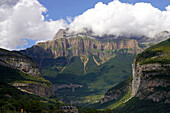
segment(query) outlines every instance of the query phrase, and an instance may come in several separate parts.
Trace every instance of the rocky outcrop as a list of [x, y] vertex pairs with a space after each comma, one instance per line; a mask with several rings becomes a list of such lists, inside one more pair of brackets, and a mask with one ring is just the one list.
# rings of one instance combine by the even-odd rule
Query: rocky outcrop
[[[5, 50], [4, 49], [0, 49], [0, 65], [3, 66], [18, 70], [19, 71], [23, 72], [21, 73], [26, 73], [28, 78], [24, 78], [26, 77], [21, 75], [23, 80], [27, 80], [27, 82], [25, 83], [20, 83], [22, 80], [21, 81], [16, 79], [15, 83], [9, 83], [14, 86], [20, 90], [31, 94], [35, 94], [40, 96], [49, 97], [53, 95], [53, 91], [51, 87], [49, 86], [44, 86], [39, 82], [43, 82], [41, 83], [46, 84], [45, 82], [46, 82], [42, 77], [42, 76], [38, 67], [38, 64], [34, 61], [28, 57], [25, 56], [19, 53]], [[37, 82], [35, 83], [29, 83], [29, 79], [32, 82]], [[5, 78], [7, 78], [12, 75], [5, 75], [8, 76]], [[34, 80], [36, 78], [41, 78], [38, 80]], [[30, 79], [33, 77], [34, 79]], [[17, 74], [19, 74], [18, 72]], [[19, 83], [17, 83], [18, 81]]]
[[135, 96], [140, 98], [141, 99], [148, 99], [152, 100], [156, 102], [164, 101], [166, 103], [170, 103], [169, 96], [170, 98], [170, 89], [169, 91], [170, 83], [170, 78], [169, 80], [170, 74], [170, 39], [167, 40], [162, 42], [155, 45], [151, 47], [146, 49], [146, 50], [139, 54], [137, 56], [132, 66], [133, 75], [132, 88], [132, 97]]
[[[167, 40], [148, 48], [141, 53], [137, 55], [132, 66], [132, 80], [131, 84], [132, 85], [126, 83], [131, 83], [130, 82], [126, 82], [124, 81], [116, 86], [108, 90], [103, 100], [102, 99], [102, 103], [104, 103], [111, 100], [116, 100], [121, 97], [123, 92], [127, 93], [128, 90], [131, 91], [131, 96], [126, 102], [133, 97], [137, 97], [140, 99], [149, 99], [155, 101], [153, 102], [158, 102], [162, 101], [166, 103], [170, 103], [170, 99], [169, 101], [170, 95], [170, 89], [169, 91], [170, 85], [170, 78], [169, 80], [170, 74], [170, 39]], [[121, 84], [125, 82], [126, 84], [125, 84]]]
[[162, 100], [166, 100], [164, 101], [169, 102], [168, 98], [170, 97], [170, 91], [168, 91], [168, 88], [170, 85], [169, 77], [170, 73], [170, 64], [152, 64], [140, 65], [140, 64], [135, 62], [133, 65], [133, 73], [132, 90], [132, 96], [135, 96], [141, 98], [139, 99], [143, 99], [145, 98], [150, 99], [154, 101], [158, 102]]
[[32, 94], [38, 95], [42, 97], [49, 97], [53, 96], [53, 90], [51, 88], [44, 86], [40, 85], [42, 84], [27, 83], [29, 84], [23, 83], [16, 83], [12, 84], [13, 86], [22, 91], [25, 92]]
[[84, 86], [83, 85], [73, 84], [67, 85], [69, 84], [54, 84], [53, 87], [54, 92], [60, 89], [66, 89], [64, 88], [72, 89], [72, 91], [75, 91], [76, 88], [80, 88]]
[[33, 61], [29, 58], [25, 56], [15, 52], [11, 52], [6, 50], [0, 49], [0, 65], [7, 66], [11, 68], [17, 69], [28, 74], [36, 76], [40, 76], [38, 77], [42, 76], [38, 67], [38, 64], [37, 63]]
[[151, 47], [146, 49], [146, 50], [139, 54], [137, 56], [132, 66], [133, 75], [132, 88], [132, 97], [135, 96], [140, 98], [141, 99], [150, 99], [157, 102], [163, 101], [167, 103], [169, 103], [170, 91], [169, 92], [170, 82], [170, 78], [169, 80], [170, 72], [170, 39], [167, 40], [162, 42]]

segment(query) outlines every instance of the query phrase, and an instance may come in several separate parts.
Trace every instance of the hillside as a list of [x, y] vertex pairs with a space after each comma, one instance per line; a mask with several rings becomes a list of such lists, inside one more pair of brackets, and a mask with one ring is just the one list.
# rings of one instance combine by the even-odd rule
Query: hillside
[[29, 93], [34, 94], [41, 96], [48, 97], [52, 95], [52, 91], [51, 89], [52, 85], [51, 82], [48, 81], [43, 78], [36, 62], [25, 56], [16, 52], [13, 52], [2, 49], [0, 49], [0, 82], [2, 82], [14, 86], [22, 91]]
[[134, 95], [140, 98], [141, 99], [145, 98], [155, 101], [153, 102], [165, 101], [165, 103], [169, 103], [169, 89], [170, 77], [169, 79], [170, 73], [170, 39], [167, 40], [162, 42], [151, 47], [147, 49], [142, 53], [137, 56], [133, 64], [132, 68], [133, 72], [132, 91], [132, 96]]
[[[135, 55], [143, 50], [139, 45], [137, 41], [132, 39], [112, 40], [98, 40], [87, 37], [79, 37], [81, 36], [75, 37], [65, 38], [65, 34], [60, 32], [59, 30], [58, 35], [60, 34], [60, 38], [55, 38], [51, 41], [43, 42], [38, 43], [30, 48], [20, 51], [22, 53], [27, 56], [31, 57], [33, 59], [39, 64], [43, 77], [51, 81], [55, 85], [54, 89], [57, 95], [62, 99], [67, 97], [67, 103], [70, 98], [73, 103], [81, 104], [84, 103], [89, 104], [95, 102], [90, 98], [98, 98], [95, 101], [99, 101], [103, 97], [104, 91], [105, 93], [108, 88], [112, 87], [125, 79], [130, 75], [131, 71], [131, 65], [135, 57]], [[89, 98], [88, 103], [86, 98]]]
[[114, 109], [112, 110], [117, 113], [128, 112], [137, 112], [141, 113], [146, 112], [156, 112], [160, 113], [161, 112], [165, 113], [170, 111], [169, 107], [170, 103], [169, 96], [170, 98], [170, 91], [169, 87], [170, 79], [169, 80], [170, 72], [170, 59], [169, 55], [170, 51], [170, 39], [167, 40], [162, 42], [148, 48], [141, 53], [137, 55], [132, 66], [132, 76], [133, 80], [127, 80], [122, 82], [116, 86], [108, 90], [108, 91], [105, 95], [105, 97], [102, 102], [102, 104], [98, 105], [102, 108], [109, 108]]
[[20, 113], [21, 109], [22, 109], [27, 112], [41, 113], [44, 112], [58, 112], [62, 113], [61, 109], [60, 111], [60, 106], [64, 105], [64, 104], [57, 100], [48, 98], [41, 97], [23, 92], [19, 90], [14, 87], [4, 83], [0, 82], [0, 92], [1, 90], [0, 97], [0, 112], [3, 113]]
[[[111, 87], [112, 87], [125, 79], [126, 79], [131, 72], [130, 67], [131, 69], [131, 64], [133, 60], [134, 56], [130, 55], [119, 55], [112, 59], [102, 65], [91, 68], [94, 71], [92, 72], [88, 72], [84, 75], [79, 76], [81, 75], [69, 74], [64, 74], [64, 72], [61, 74], [60, 74], [53, 79], [49, 79], [49, 80], [58, 85], [63, 83], [72, 86], [72, 88], [64, 87], [56, 91], [57, 95], [63, 98], [67, 98], [74, 102], [75, 103], [80, 105], [84, 104], [88, 105], [89, 104], [96, 103], [96, 101], [100, 101], [100, 100], [103, 96], [104, 92]], [[83, 85], [81, 86], [76, 87], [76, 85]], [[71, 68], [74, 69], [74, 67]]]

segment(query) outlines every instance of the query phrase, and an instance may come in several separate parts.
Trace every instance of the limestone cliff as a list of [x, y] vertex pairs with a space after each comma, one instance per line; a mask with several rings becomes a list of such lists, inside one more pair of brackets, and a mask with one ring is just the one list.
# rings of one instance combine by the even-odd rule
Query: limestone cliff
[[153, 102], [158, 102], [162, 101], [165, 103], [170, 103], [169, 96], [170, 98], [170, 89], [169, 91], [170, 83], [170, 39], [167, 40], [148, 48], [141, 53], [137, 55], [132, 66], [132, 80], [128, 80], [128, 79], [120, 83], [106, 92], [105, 96], [102, 100], [101, 103], [105, 103], [112, 100], [117, 100], [121, 98], [125, 95], [130, 91], [131, 93], [131, 97], [127, 98], [126, 102], [133, 97], [137, 97], [141, 99], [147, 99], [155, 101]]
[[170, 103], [170, 100], [167, 99], [170, 97], [170, 91], [168, 89], [170, 85], [169, 74], [170, 76], [170, 64], [152, 64], [140, 65], [139, 63], [135, 64], [134, 62], [133, 67], [133, 73], [132, 90], [132, 96], [135, 96], [140, 98], [141, 99], [147, 98], [148, 99], [152, 99], [154, 101], [158, 102], [165, 99], [166, 102]]
[[53, 92], [52, 88], [50, 88], [46, 86], [44, 86], [40, 84], [26, 83], [14, 83], [13, 86], [14, 86], [18, 89], [24, 92], [26, 92], [32, 94], [38, 95], [42, 97], [51, 97], [53, 94]]
[[170, 98], [170, 89], [169, 91], [170, 83], [170, 78], [169, 80], [170, 74], [170, 39], [167, 40], [158, 44], [147, 49], [142, 53], [137, 56], [132, 66], [133, 75], [132, 88], [132, 97], [135, 96], [140, 98], [141, 99], [150, 99], [157, 102], [164, 101], [166, 102], [164, 103], [170, 103], [169, 96]]
[[21, 52], [33, 58], [42, 58], [46, 57], [50, 58], [54, 58], [66, 56], [68, 57], [77, 56], [96, 55], [102, 59], [107, 59], [107, 60], [117, 53], [129, 53], [134, 54], [138, 53], [142, 51], [142, 48], [140, 48], [137, 41], [132, 39], [127, 40], [111, 41], [106, 41], [104, 42], [93, 39], [92, 39], [85, 37], [78, 37], [74, 38], [62, 38], [50, 41], [38, 43], [38, 44]]

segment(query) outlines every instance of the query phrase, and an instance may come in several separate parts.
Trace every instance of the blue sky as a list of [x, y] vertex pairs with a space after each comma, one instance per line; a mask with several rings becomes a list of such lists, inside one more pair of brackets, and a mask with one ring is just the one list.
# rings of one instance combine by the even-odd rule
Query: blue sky
[[[68, 20], [65, 18], [70, 17], [75, 18], [73, 17], [80, 15], [84, 12], [91, 8], [94, 8], [95, 4], [99, 3], [97, 2], [103, 2], [101, 3], [107, 4], [114, 0], [39, 0], [39, 1], [43, 6], [47, 8], [48, 12], [43, 15], [47, 15], [48, 13], [48, 17], [46, 17], [46, 20], [52, 19], [54, 20], [63, 19]], [[133, 4], [140, 2], [149, 3], [151, 3], [151, 5], [161, 10], [162, 11], [166, 9], [164, 8], [170, 4], [170, 0], [118, 0], [124, 3], [128, 3]], [[30, 47], [30, 45], [34, 45], [37, 40], [36, 41], [30, 40], [27, 39], [28, 45], [25, 45], [24, 48]]]
[[[16, 49], [24, 49], [30, 47], [38, 42], [43, 41], [52, 40], [56, 32], [60, 29], [64, 29], [68, 27], [75, 32], [81, 32], [85, 28], [92, 30], [94, 34], [100, 36], [107, 35], [124, 36], [128, 37], [133, 36], [144, 36], [151, 37], [163, 31], [170, 31], [170, 0], [114, 0], [116, 1], [110, 0], [0, 0], [0, 48], [3, 48], [11, 50]], [[71, 22], [66, 21], [68, 17], [72, 18]]]
[[[47, 13], [49, 16], [50, 17], [46, 18], [47, 20], [50, 19], [56, 20], [57, 19], [62, 19], [60, 18], [66, 19], [66, 17], [74, 17], [80, 15], [87, 10], [94, 7], [98, 2], [104, 2], [102, 3], [107, 4], [112, 1], [114, 0], [39, 0], [40, 3], [46, 7], [48, 11]], [[169, 5], [170, 4], [170, 0], [118, 0], [124, 3], [128, 3], [135, 4], [135, 3], [140, 2], [151, 3], [152, 5], [153, 6], [161, 10], [165, 10], [165, 7]]]

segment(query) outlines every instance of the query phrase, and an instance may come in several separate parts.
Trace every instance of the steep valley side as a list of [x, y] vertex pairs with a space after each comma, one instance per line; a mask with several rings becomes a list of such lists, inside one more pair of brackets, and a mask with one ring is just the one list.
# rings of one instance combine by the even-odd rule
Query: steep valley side
[[13, 52], [2, 49], [0, 49], [0, 82], [3, 83], [9, 84], [16, 87], [18, 89], [25, 92], [32, 94], [34, 94], [45, 97], [49, 97], [53, 95], [52, 85], [49, 81], [44, 79], [38, 67], [38, 64], [30, 58], [16, 52]]
[[[22, 53], [30, 57], [36, 61], [39, 65], [42, 73], [45, 78], [49, 80], [54, 84], [64, 85], [63, 88], [57, 90], [56, 93], [61, 99], [68, 97], [67, 102], [69, 100], [77, 104], [83, 104], [81, 103], [87, 104], [91, 103], [90, 101], [86, 103], [82, 102], [76, 102], [81, 98], [98, 95], [103, 95], [107, 88], [113, 87], [113, 86], [127, 78], [131, 72], [131, 64], [135, 57], [135, 55], [143, 50], [139, 45], [137, 41], [133, 39], [113, 40], [102, 40], [102, 41], [86, 37], [82, 37], [78, 37], [64, 38], [53, 39], [53, 41], [41, 42], [25, 50], [19, 51]], [[75, 87], [73, 86], [79, 85], [84, 87], [76, 87], [73, 92], [72, 87], [64, 87], [66, 85]]]
[[113, 111], [118, 113], [127, 112], [151, 112], [158, 113], [162, 112], [167, 113], [170, 111], [169, 104], [170, 106], [170, 88], [169, 90], [170, 82], [170, 51], [170, 39], [167, 40], [162, 42], [148, 48], [141, 53], [137, 55], [132, 65], [132, 75], [130, 80], [130, 78], [120, 83], [114, 87], [108, 90], [100, 104], [93, 105], [93, 106], [101, 108], [108, 108], [113, 109]]

